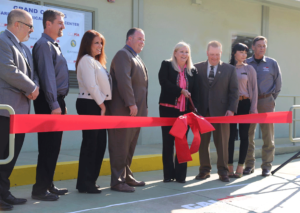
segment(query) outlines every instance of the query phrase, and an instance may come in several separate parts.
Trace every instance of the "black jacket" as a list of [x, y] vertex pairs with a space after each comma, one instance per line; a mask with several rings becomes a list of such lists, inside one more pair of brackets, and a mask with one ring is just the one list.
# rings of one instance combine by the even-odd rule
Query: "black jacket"
[[[179, 81], [178, 83], [179, 77], [179, 72], [175, 70], [172, 66], [171, 62], [169, 61], [164, 60], [161, 65], [161, 67], [158, 75], [159, 79], [159, 82], [161, 86], [161, 92], [159, 100], [159, 103], [165, 103], [175, 105], [177, 105], [177, 99], [180, 97], [182, 88], [178, 87]], [[191, 97], [194, 104], [197, 109], [199, 102], [199, 88], [197, 78], [198, 80], [198, 73], [196, 69], [192, 69], [192, 76], [191, 76], [185, 71], [185, 77], [187, 85], [187, 90], [191, 93]], [[186, 98], [186, 108], [189, 112], [190, 111], [188, 106], [189, 102], [188, 98]]]

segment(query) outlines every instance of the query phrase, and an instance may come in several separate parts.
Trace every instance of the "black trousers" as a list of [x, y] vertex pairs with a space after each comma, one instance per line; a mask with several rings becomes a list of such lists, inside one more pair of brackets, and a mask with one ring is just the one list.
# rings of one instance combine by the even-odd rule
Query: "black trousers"
[[[187, 172], [187, 163], [183, 163], [179, 164], [178, 160], [176, 155], [174, 160], [174, 140], [175, 140], [174, 136], [170, 135], [169, 132], [171, 130], [172, 126], [161, 126], [162, 130], [163, 148], [162, 153], [163, 163], [163, 167], [164, 179], [175, 179], [179, 181], [181, 181], [185, 180]], [[160, 117], [178, 117], [184, 114], [188, 112], [181, 112], [177, 109], [169, 107], [162, 106], [160, 105], [159, 107]]]
[[[95, 189], [96, 182], [99, 175], [106, 148], [106, 129], [102, 129], [98, 130], [82, 130], [82, 143], [80, 152], [79, 165], [77, 184], [76, 189], [84, 191]], [[90, 99], [80, 99], [78, 98], [76, 102], [76, 107], [78, 115], [101, 115], [101, 109], [94, 100]]]
[[[239, 124], [240, 147], [239, 154], [239, 159], [238, 164], [244, 164], [247, 153], [249, 142], [248, 135], [250, 124]], [[230, 124], [230, 134], [228, 150], [229, 154], [228, 159], [228, 164], [233, 164], [234, 148], [236, 135], [237, 133], [237, 124]], [[239, 100], [238, 109], [236, 115], [240, 115], [249, 114], [251, 103], [250, 104], [250, 99]]]
[[[36, 182], [33, 186], [32, 194], [37, 195], [44, 193], [50, 188], [54, 187], [53, 178], [61, 145], [62, 138], [63, 132], [45, 132], [43, 133], [38, 133], [38, 149], [39, 153], [38, 157], [36, 173]], [[45, 98], [44, 92], [41, 89], [39, 95], [34, 102], [34, 108], [36, 114], [51, 114], [51, 110], [48, 103]], [[64, 99], [62, 97], [58, 97], [57, 100], [61, 108], [62, 114], [65, 114], [65, 107], [66, 107]]]
[[[0, 200], [2, 196], [2, 198], [6, 198], [10, 193], [10, 183], [9, 178], [12, 172], [20, 152], [24, 141], [25, 135], [26, 134], [15, 134], [15, 150], [13, 160], [9, 163], [4, 165], [0, 165]], [[10, 121], [9, 117], [0, 116], [0, 159], [5, 159], [8, 157], [9, 151], [9, 131]]]

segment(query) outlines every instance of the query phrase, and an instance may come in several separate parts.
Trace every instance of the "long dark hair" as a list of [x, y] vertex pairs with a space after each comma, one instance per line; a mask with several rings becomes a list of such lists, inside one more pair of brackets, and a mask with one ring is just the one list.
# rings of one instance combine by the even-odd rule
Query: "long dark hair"
[[234, 56], [237, 51], [244, 51], [248, 52], [249, 50], [248, 46], [246, 44], [240, 43], [238, 43], [234, 45], [232, 49], [231, 55], [230, 64], [234, 66], [236, 65], [235, 56]]
[[102, 41], [102, 47], [101, 54], [97, 55], [95, 58], [96, 60], [100, 62], [102, 66], [106, 69], [106, 55], [104, 50], [105, 46], [105, 39], [103, 35], [98, 32], [94, 30], [90, 30], [86, 31], [82, 38], [78, 55], [76, 62], [76, 71], [79, 62], [82, 57], [87, 54], [91, 55], [91, 48], [93, 40], [96, 37], [100, 37]]

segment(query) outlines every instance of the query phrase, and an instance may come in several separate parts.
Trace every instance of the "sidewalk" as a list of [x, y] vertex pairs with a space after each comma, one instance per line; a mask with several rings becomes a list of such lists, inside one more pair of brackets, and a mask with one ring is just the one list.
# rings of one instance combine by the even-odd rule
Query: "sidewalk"
[[[162, 144], [156, 144], [152, 145], [137, 145], [131, 168], [133, 172], [141, 172], [159, 170], [163, 169], [162, 162], [162, 158], [161, 154], [162, 150]], [[38, 154], [37, 152], [21, 152], [16, 164], [16, 166], [10, 178], [11, 186], [18, 186], [32, 184], [35, 182], [37, 158]], [[79, 149], [75, 150], [62, 150], [59, 156], [54, 179], [55, 181], [62, 180], [76, 179], [77, 177], [78, 169]], [[294, 145], [285, 138], [283, 139], [276, 139], [276, 155], [290, 153], [300, 151], [300, 142]], [[110, 174], [109, 153], [107, 149], [105, 155], [100, 174], [101, 176]], [[217, 162], [217, 156], [214, 143], [211, 143], [211, 163], [214, 164]], [[261, 155], [262, 140], [256, 140], [256, 157], [260, 159]], [[199, 156], [197, 152], [196, 154], [192, 155], [193, 161], [188, 163], [188, 166], [199, 166]], [[236, 141], [234, 160], [238, 158], [239, 141]]]
[[[277, 213], [292, 212], [290, 213], [299, 212], [298, 205], [300, 197], [300, 175], [299, 159], [293, 161], [277, 172], [274, 176], [266, 177], [262, 177], [260, 167], [261, 159], [257, 159], [256, 164], [256, 169], [254, 173], [238, 179], [231, 179], [229, 183], [225, 183], [218, 180], [218, 176], [216, 172], [216, 165], [212, 165], [212, 170], [211, 177], [202, 181], [198, 181], [194, 179], [198, 172], [198, 166], [188, 168], [186, 183], [182, 184], [176, 182], [166, 183], [161, 182], [163, 175], [161, 170], [157, 171], [143, 172], [135, 173], [135, 179], [146, 181], [146, 186], [142, 187], [136, 187], [135, 193], [123, 193], [110, 190], [109, 186], [110, 182], [110, 176], [103, 176], [99, 177], [97, 183], [101, 186], [102, 194], [86, 194], [78, 193], [75, 188], [76, 184], [76, 179], [72, 180], [60, 181], [55, 182], [56, 187], [66, 187], [70, 190], [68, 194], [60, 197], [59, 201], [49, 202], [39, 201], [31, 199], [31, 193], [32, 185], [12, 187], [11, 191], [15, 196], [28, 199], [27, 203], [23, 205], [15, 206], [12, 212], [17, 213], [30, 212], [57, 213], [70, 212], [74, 213], [85, 212], [99, 212], [112, 213], [116, 212], [129, 213], [150, 213], [154, 212], [165, 213], [205, 212], [222, 213], [261, 213], [272, 212]], [[276, 155], [273, 167], [274, 169], [293, 155], [293, 154]]]

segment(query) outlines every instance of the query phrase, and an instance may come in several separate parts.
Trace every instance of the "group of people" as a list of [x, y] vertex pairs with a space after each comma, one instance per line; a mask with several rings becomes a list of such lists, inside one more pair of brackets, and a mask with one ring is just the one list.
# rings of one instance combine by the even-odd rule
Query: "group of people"
[[[265, 56], [267, 41], [266, 37], [258, 36], [253, 41], [254, 56], [247, 59], [248, 46], [238, 43], [233, 47], [230, 65], [221, 61], [222, 45], [217, 41], [210, 41], [207, 48], [207, 61], [195, 64], [192, 61], [190, 46], [184, 42], [180, 42], [175, 46], [171, 59], [163, 61], [158, 75], [161, 91], [159, 102], [159, 113], [161, 117], [176, 117], [192, 111], [190, 99], [203, 117], [227, 116], [274, 111], [275, 100], [281, 88], [281, 74], [279, 66], [275, 60]], [[64, 14], [55, 10], [46, 10], [43, 15], [44, 32], [33, 48], [32, 55], [27, 47], [22, 42], [27, 41], [34, 30], [32, 16], [24, 10], [14, 9], [8, 14], [7, 29], [0, 36], [0, 103], [12, 106], [17, 114], [28, 114], [30, 110], [30, 100], [33, 100], [35, 114], [67, 114], [65, 99], [69, 92], [68, 70], [67, 63], [56, 40], [63, 35], [64, 25]], [[139, 55], [145, 45], [145, 34], [141, 28], [132, 28], [127, 33], [125, 46], [116, 53], [111, 63], [110, 72], [106, 71], [105, 37], [95, 30], [89, 30], [83, 35], [76, 63], [76, 70], [79, 87], [79, 92], [76, 104], [77, 114], [84, 115], [148, 116], [147, 96], [148, 92], [148, 70]], [[83, 130], [79, 161], [78, 178], [76, 188], [79, 193], [101, 193], [100, 186], [96, 185], [105, 151], [108, 131], [108, 146], [111, 168], [111, 190], [123, 192], [134, 192], [136, 186], [144, 186], [146, 182], [135, 180], [130, 167], [141, 128], [119, 129]], [[240, 177], [253, 172], [255, 159], [254, 152], [255, 146], [254, 142], [255, 124], [239, 124], [239, 132], [241, 140], [239, 162], [235, 173], [233, 167], [234, 142], [237, 132], [237, 124], [213, 124], [215, 129], [213, 136], [217, 151], [218, 159], [217, 164], [220, 181], [228, 182], [230, 177]], [[69, 190], [55, 187], [53, 178], [61, 144], [63, 132], [38, 133], [38, 156], [35, 183], [32, 190], [32, 199], [47, 201], [59, 200], [59, 195], [65, 195]], [[163, 182], [170, 182], [175, 180], [180, 183], [185, 183], [187, 168], [187, 163], [178, 163], [177, 157], [174, 153], [174, 137], [168, 133], [172, 127], [162, 127], [163, 155]], [[14, 159], [6, 165], [0, 165], [0, 210], [10, 210], [14, 205], [26, 203], [26, 199], [14, 197], [11, 193], [9, 179], [23, 144], [25, 134], [16, 134]], [[269, 176], [274, 156], [274, 124], [262, 124], [261, 128], [264, 142], [262, 160], [262, 176]], [[211, 169], [209, 148], [211, 133], [201, 134], [202, 141], [199, 149], [200, 161], [199, 175], [195, 176], [197, 180], [209, 178]], [[7, 111], [0, 109], [0, 160], [8, 156], [9, 115]]]

